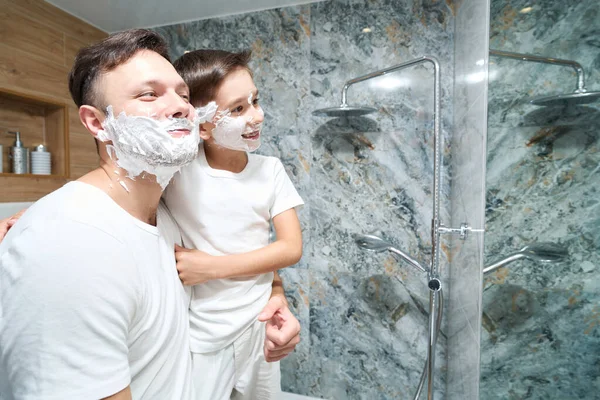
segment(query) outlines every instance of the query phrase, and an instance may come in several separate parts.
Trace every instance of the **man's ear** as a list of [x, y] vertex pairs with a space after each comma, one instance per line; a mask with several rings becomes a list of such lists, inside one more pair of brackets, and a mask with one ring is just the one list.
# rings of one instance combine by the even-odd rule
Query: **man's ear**
[[208, 140], [208, 139], [212, 138], [212, 130], [215, 126], [214, 124], [206, 122], [207, 123], [200, 124], [200, 138], [204, 140]]
[[84, 105], [79, 108], [79, 116], [82, 123], [95, 138], [97, 138], [98, 132], [103, 129], [102, 126], [102, 122], [104, 121], [105, 117], [103, 113], [95, 107], [87, 105]]

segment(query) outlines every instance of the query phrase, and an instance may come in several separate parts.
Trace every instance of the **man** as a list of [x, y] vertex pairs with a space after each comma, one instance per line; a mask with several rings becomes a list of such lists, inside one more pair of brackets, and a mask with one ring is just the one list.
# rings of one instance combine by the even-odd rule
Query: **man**
[[[187, 309], [189, 298], [178, 279], [173, 252], [173, 242], [178, 240], [167, 210], [158, 204], [163, 188], [177, 170], [195, 157], [198, 142], [194, 108], [190, 106], [188, 88], [169, 62], [165, 43], [153, 31], [133, 30], [112, 35], [98, 44], [82, 50], [78, 55], [70, 75], [69, 86], [83, 124], [99, 142], [100, 167], [43, 198], [30, 208], [10, 230], [0, 245], [0, 393], [8, 399], [65, 399], [69, 398], [144, 399], [189, 399], [192, 395]], [[266, 345], [270, 358], [279, 358], [295, 346], [296, 333], [277, 331], [277, 326], [271, 326], [273, 340]], [[264, 309], [269, 316], [279, 309], [287, 310], [280, 294]]]

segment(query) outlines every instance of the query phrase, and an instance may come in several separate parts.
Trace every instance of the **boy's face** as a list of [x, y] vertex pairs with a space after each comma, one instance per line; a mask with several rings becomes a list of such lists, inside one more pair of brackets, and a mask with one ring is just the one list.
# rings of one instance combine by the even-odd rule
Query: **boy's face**
[[264, 114], [259, 104], [258, 91], [249, 72], [245, 68], [240, 68], [227, 75], [220, 87], [214, 100], [219, 108], [213, 123], [206, 123], [201, 126], [201, 138], [208, 142], [215, 142], [220, 145], [231, 149], [245, 151], [254, 151], [260, 144], [261, 127], [264, 120]]

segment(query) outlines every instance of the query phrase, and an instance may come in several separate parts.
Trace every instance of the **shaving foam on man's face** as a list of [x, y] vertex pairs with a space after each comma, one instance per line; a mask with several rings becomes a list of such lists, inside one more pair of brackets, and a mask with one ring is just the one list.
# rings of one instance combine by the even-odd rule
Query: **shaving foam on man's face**
[[[104, 101], [109, 106], [102, 121], [102, 129], [98, 130], [91, 123], [86, 125], [98, 140], [107, 142], [106, 148], [111, 161], [126, 172], [128, 178], [155, 178], [161, 187], [165, 188], [172, 176], [184, 165], [192, 161], [197, 153], [199, 141], [199, 122], [194, 121], [195, 115], [193, 107], [189, 103], [189, 89], [181, 77], [170, 62], [158, 53], [148, 50], [140, 50], [126, 62], [99, 76], [96, 87]], [[82, 106], [84, 112], [91, 106]]]
[[106, 117], [103, 123], [103, 130], [98, 132], [97, 138], [104, 142], [113, 142], [106, 146], [109, 154], [117, 166], [127, 171], [128, 177], [132, 179], [139, 176], [144, 172], [156, 176], [157, 181], [164, 190], [174, 174], [183, 166], [193, 161], [197, 154], [200, 139], [199, 134], [199, 122], [205, 122], [197, 118], [193, 123], [185, 118], [169, 118], [165, 120], [158, 120], [150, 117], [138, 116], [129, 116], [122, 112], [115, 118], [112, 106], [108, 106]]

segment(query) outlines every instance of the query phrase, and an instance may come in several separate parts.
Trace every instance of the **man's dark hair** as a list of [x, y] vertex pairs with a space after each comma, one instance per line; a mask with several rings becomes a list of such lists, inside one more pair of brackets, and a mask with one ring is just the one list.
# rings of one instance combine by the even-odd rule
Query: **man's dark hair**
[[214, 99], [219, 88], [227, 75], [236, 70], [242, 68], [252, 74], [248, 65], [251, 58], [251, 51], [244, 51], [236, 53], [219, 50], [200, 49], [188, 52], [175, 61], [173, 65], [188, 86], [190, 91], [190, 101], [193, 106], [203, 106]]
[[90, 105], [99, 108], [105, 108], [104, 100], [97, 92], [95, 85], [98, 78], [101, 74], [112, 70], [125, 63], [135, 55], [138, 51], [145, 50], [156, 52], [170, 62], [167, 43], [160, 35], [153, 31], [145, 29], [132, 29], [110, 35], [105, 39], [93, 45], [83, 48], [78, 52], [69, 76], [69, 89], [72, 97], [77, 106]]

